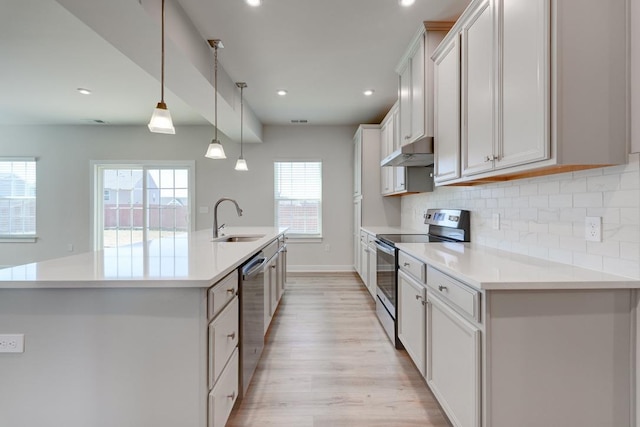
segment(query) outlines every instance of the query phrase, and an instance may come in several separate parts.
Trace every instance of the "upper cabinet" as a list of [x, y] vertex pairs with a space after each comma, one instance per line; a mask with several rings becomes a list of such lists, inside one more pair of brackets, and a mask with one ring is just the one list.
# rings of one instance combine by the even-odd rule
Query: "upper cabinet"
[[[587, 8], [582, 0], [475, 0], [469, 6], [432, 56], [435, 67], [435, 118], [436, 184], [492, 181], [563, 172], [626, 163], [628, 150], [628, 44], [627, 1], [590, 2]], [[458, 90], [454, 87], [458, 75]]]
[[452, 26], [452, 23], [442, 22], [425, 22], [414, 37], [408, 49], [396, 69], [399, 76], [399, 145], [405, 145], [427, 136], [433, 136], [433, 62], [427, 60]]

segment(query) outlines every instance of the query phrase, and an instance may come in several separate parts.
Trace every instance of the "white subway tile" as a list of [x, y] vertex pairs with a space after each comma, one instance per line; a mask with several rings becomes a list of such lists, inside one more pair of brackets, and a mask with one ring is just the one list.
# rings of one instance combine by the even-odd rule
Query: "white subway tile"
[[582, 193], [587, 191], [586, 184], [586, 178], [580, 178], [576, 179], [560, 180], [560, 193], [566, 194], [571, 193]]
[[541, 247], [550, 248], [559, 248], [560, 246], [560, 236], [548, 233], [548, 234], [543, 233], [538, 235], [538, 243]]
[[560, 215], [560, 211], [557, 209], [539, 209], [538, 212], [538, 220], [541, 222], [549, 222], [547, 223], [555, 222], [559, 221]]
[[640, 180], [637, 172], [628, 172], [620, 175], [620, 189], [625, 190], [635, 190], [640, 189]]
[[603, 265], [603, 257], [600, 255], [581, 253], [574, 252], [573, 257], [573, 265], [593, 270], [602, 271]]
[[487, 208], [497, 208], [498, 206], [498, 200], [496, 199], [486, 199], [486, 204]]
[[560, 263], [567, 264], [571, 264], [573, 260], [573, 253], [570, 251], [561, 249], [549, 248], [549, 260]]
[[571, 222], [576, 221], [583, 221], [586, 216], [586, 208], [561, 208], [560, 213], [560, 221], [567, 221]]
[[602, 208], [587, 208], [587, 216], [598, 217], [602, 217], [602, 222], [605, 224], [620, 224], [620, 208], [612, 208], [604, 207]]
[[616, 241], [607, 240], [600, 242], [587, 241], [587, 253], [592, 254], [605, 256], [612, 257], [620, 257], [620, 243]]
[[528, 220], [523, 219], [520, 219], [516, 220], [512, 220], [512, 229], [517, 231], [524, 232], [528, 232], [529, 229], [528, 224]]
[[620, 208], [620, 223], [627, 225], [635, 225], [640, 224], [640, 208]]
[[620, 173], [615, 175], [601, 175], [587, 178], [587, 191], [591, 192], [614, 191], [621, 189], [621, 177]]
[[495, 188], [491, 190], [491, 197], [494, 198], [500, 198], [504, 197], [505, 193], [505, 189], [503, 188]]
[[640, 279], [640, 264], [636, 261], [625, 260], [617, 258], [613, 258], [605, 257], [603, 260], [603, 271], [607, 273], [628, 277], [635, 279]]
[[529, 199], [529, 205], [530, 207], [541, 208], [548, 208], [549, 206], [549, 196], [547, 195], [539, 195], [535, 196], [530, 196]]
[[640, 262], [640, 243], [620, 242], [620, 258], [627, 260], [635, 260], [636, 262]]
[[530, 183], [520, 186], [520, 196], [526, 196], [537, 195], [538, 193], [538, 184], [536, 183]]
[[512, 199], [513, 201], [512, 205], [513, 207], [524, 208], [528, 208], [529, 206], [529, 197], [527, 196], [519, 196], [521, 197], [516, 197]]
[[573, 205], [575, 208], [590, 207], [599, 207], [603, 206], [603, 193], [599, 192], [592, 193], [573, 193]]
[[501, 208], [508, 208], [512, 207], [513, 203], [513, 199], [511, 198], [502, 197], [498, 199], [498, 206]]
[[491, 189], [483, 188], [481, 191], [481, 197], [486, 199], [487, 198], [491, 198], [492, 191]]
[[512, 248], [511, 250], [515, 253], [524, 255], [528, 255], [528, 251], [529, 247], [528, 245], [520, 242], [513, 242], [512, 244]]
[[573, 198], [571, 194], [559, 194], [555, 195], [549, 195], [549, 207], [573, 207]]
[[538, 188], [538, 194], [543, 195], [558, 194], [560, 190], [560, 184], [558, 180], [552, 180], [554, 181], [542, 182], [544, 183], [539, 183]]
[[638, 225], [623, 225], [607, 224], [603, 224], [603, 240], [611, 240], [621, 242], [628, 242], [633, 243], [640, 242], [640, 231]]
[[541, 223], [534, 221], [530, 221], [529, 224], [529, 232], [534, 233], [548, 233], [549, 229], [549, 224], [547, 223]]
[[549, 224], [549, 233], [556, 235], [562, 238], [566, 236], [573, 236], [573, 223], [569, 222], [553, 222]]
[[640, 192], [636, 190], [620, 190], [612, 192], [604, 192], [603, 195], [604, 202], [604, 206], [621, 207], [636, 207], [640, 206]]
[[538, 233], [529, 232], [521, 234], [520, 243], [526, 244], [531, 246], [532, 245], [537, 245], [538, 241]]
[[534, 221], [538, 219], [538, 209], [534, 208], [522, 208], [520, 212], [520, 219], [525, 220], [532, 220]]
[[504, 196], [507, 197], [513, 198], [514, 197], [518, 197], [520, 194], [520, 187], [515, 185], [508, 187], [505, 188], [505, 192]]
[[536, 258], [547, 259], [548, 259], [549, 255], [549, 251], [548, 248], [537, 246], [533, 246], [529, 248], [528, 255]]
[[567, 236], [560, 239], [560, 249], [568, 250], [574, 252], [586, 253], [586, 242], [583, 237], [581, 238]]
[[573, 177], [574, 179], [584, 177], [589, 177], [593, 176], [602, 175], [603, 173], [602, 168], [594, 168], [590, 169], [586, 169], [578, 171], [573, 172]]

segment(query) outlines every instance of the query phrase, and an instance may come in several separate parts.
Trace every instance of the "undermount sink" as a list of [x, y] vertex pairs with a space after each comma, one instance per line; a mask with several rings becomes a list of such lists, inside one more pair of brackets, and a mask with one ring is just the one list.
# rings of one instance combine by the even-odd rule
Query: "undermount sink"
[[227, 236], [221, 236], [217, 238], [212, 239], [212, 242], [250, 242], [255, 241], [264, 237], [264, 235], [229, 235]]

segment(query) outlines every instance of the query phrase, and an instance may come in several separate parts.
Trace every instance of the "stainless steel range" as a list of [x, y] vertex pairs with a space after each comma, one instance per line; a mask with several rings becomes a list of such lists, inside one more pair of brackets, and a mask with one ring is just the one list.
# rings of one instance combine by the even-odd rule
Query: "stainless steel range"
[[428, 232], [424, 234], [377, 234], [375, 243], [377, 251], [377, 268], [376, 272], [377, 286], [376, 311], [379, 319], [391, 341], [399, 350], [403, 347], [397, 336], [396, 312], [397, 306], [397, 272], [398, 268], [396, 243], [422, 243], [445, 242], [470, 242], [470, 212], [465, 210], [443, 209], [429, 209], [425, 216], [425, 224], [429, 225]]

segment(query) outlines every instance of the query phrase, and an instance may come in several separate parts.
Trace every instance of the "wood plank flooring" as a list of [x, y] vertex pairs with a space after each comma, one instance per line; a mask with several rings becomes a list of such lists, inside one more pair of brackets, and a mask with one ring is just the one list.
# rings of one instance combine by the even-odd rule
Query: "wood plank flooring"
[[329, 427], [401, 427], [406, 426], [445, 427], [450, 425], [442, 413], [437, 403], [405, 351], [395, 351], [376, 318], [374, 302], [358, 278], [351, 274], [316, 274], [312, 275], [289, 275], [288, 287], [267, 335], [264, 352], [246, 396], [232, 414], [227, 427]]

